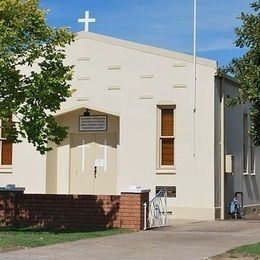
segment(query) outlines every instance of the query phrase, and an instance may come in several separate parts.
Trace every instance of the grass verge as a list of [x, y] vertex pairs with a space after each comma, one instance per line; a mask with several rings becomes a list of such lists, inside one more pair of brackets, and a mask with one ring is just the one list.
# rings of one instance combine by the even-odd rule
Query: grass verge
[[248, 256], [256, 256], [260, 257], [260, 242], [259, 242], [255, 244], [241, 246], [233, 249], [229, 251], [232, 254], [242, 254]]
[[108, 229], [96, 231], [90, 231], [56, 230], [41, 230], [29, 228], [0, 228], [0, 252], [4, 252], [12, 250], [22, 249], [34, 247], [43, 246], [72, 241], [102, 237], [115, 235], [123, 233], [130, 232], [129, 230], [121, 229]]
[[255, 244], [246, 245], [234, 248], [235, 249], [230, 250], [223, 254], [219, 255], [210, 258], [208, 259], [217, 260], [224, 260], [233, 259], [253, 260], [260, 259], [260, 242], [259, 242]]

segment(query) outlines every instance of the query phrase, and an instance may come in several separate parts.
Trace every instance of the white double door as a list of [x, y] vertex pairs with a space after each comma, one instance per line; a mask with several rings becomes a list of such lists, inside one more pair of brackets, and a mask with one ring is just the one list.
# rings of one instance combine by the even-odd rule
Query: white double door
[[70, 194], [105, 194], [109, 195], [116, 194], [117, 166], [117, 134], [99, 133], [95, 134], [87, 133], [81, 134], [72, 134], [71, 137], [70, 168]]

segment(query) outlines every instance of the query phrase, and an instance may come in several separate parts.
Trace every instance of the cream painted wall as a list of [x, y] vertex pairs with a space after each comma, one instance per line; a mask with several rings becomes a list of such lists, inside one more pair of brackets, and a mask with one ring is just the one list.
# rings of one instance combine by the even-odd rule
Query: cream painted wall
[[[144, 51], [132, 48], [133, 46], [114, 44], [102, 38], [94, 39], [93, 34], [86, 34], [68, 48], [68, 55], [67, 62], [76, 64], [75, 71], [75, 77], [71, 84], [79, 91], [63, 106], [63, 110], [78, 106], [95, 107], [104, 110], [112, 111], [120, 116], [120, 145], [118, 183], [118, 192], [123, 189], [127, 189], [134, 184], [151, 189], [151, 197], [155, 192], [155, 186], [172, 185], [177, 185], [177, 198], [169, 199], [169, 203], [172, 208], [188, 208], [202, 208], [201, 213], [209, 218], [213, 218], [214, 198], [214, 87], [215, 62], [199, 62], [197, 69], [198, 73], [197, 90], [197, 108], [195, 130], [193, 124], [193, 113], [192, 102], [193, 98], [192, 73], [192, 58], [184, 55], [177, 58], [159, 53], [153, 54], [151, 49]], [[156, 127], [157, 123], [156, 108], [160, 104], [176, 104], [176, 169], [174, 174], [157, 174], [156, 163]], [[195, 131], [195, 157], [193, 153], [193, 135]]]
[[[120, 118], [118, 125], [120, 134], [118, 148], [118, 161], [117, 194], [133, 185], [137, 185], [151, 189], [151, 198], [155, 193], [155, 186], [169, 186], [173, 185], [177, 187], [177, 197], [169, 200], [169, 205], [174, 217], [214, 219], [214, 137], [215, 127], [214, 120], [215, 84], [214, 77], [216, 69], [216, 62], [204, 59], [197, 58], [197, 107], [194, 126], [193, 101], [193, 83], [192, 74], [193, 68], [191, 56], [115, 39], [90, 33], [80, 32], [75, 42], [66, 48], [68, 64], [75, 64], [75, 75], [71, 83], [76, 92], [67, 102], [63, 104], [58, 119], [69, 124], [71, 133], [77, 131], [78, 123], [78, 112], [77, 108], [86, 107], [94, 110], [99, 114], [107, 112]], [[157, 105], [176, 105], [176, 169], [169, 174], [160, 174], [156, 166]], [[28, 159], [23, 157], [21, 149], [15, 151], [15, 157], [20, 156], [20, 159], [15, 159], [15, 172], [8, 181], [12, 179], [17, 180], [17, 184], [27, 186], [29, 191], [45, 192], [45, 159], [37, 154], [32, 149], [28, 151]], [[57, 193], [68, 193], [69, 181], [69, 141], [64, 145], [57, 147]], [[32, 178], [34, 171], [29, 165], [33, 155], [37, 166], [37, 178]], [[27, 165], [27, 177], [21, 177], [20, 173], [24, 171], [23, 163]]]
[[0, 186], [4, 186], [7, 184], [14, 184], [18, 187], [25, 187], [25, 192], [30, 193], [46, 193], [46, 157], [37, 152], [34, 147], [30, 144], [24, 142], [22, 143], [13, 145], [13, 161], [12, 172], [8, 174], [4, 173], [0, 173]]
[[49, 194], [57, 194], [57, 145], [53, 144], [51, 146], [53, 150], [48, 152], [47, 154], [46, 161], [46, 193]]
[[69, 192], [69, 183], [70, 163], [70, 149], [69, 138], [65, 140], [63, 144], [57, 147], [57, 193], [60, 194], [68, 194]]
[[215, 164], [214, 162], [215, 168], [215, 179], [214, 177], [215, 187], [214, 189], [215, 193], [215, 207], [220, 207], [221, 205], [221, 102], [222, 92], [223, 90], [221, 85], [222, 79], [216, 76], [215, 81], [215, 135], [214, 133], [215, 139]]

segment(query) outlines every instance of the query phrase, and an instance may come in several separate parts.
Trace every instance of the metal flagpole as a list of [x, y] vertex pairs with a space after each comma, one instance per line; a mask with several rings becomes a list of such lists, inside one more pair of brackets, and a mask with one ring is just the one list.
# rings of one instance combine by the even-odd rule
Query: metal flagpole
[[197, 92], [197, 75], [196, 56], [196, 52], [197, 44], [196, 40], [197, 28], [197, 0], [194, 0], [194, 4], [193, 11], [194, 9], [193, 20], [193, 149], [193, 156], [195, 156], [196, 152], [196, 112], [197, 106], [196, 102], [197, 102], [196, 98]]
[[194, 0], [194, 13], [193, 20], [194, 18], [193, 25], [193, 79], [194, 89], [193, 104], [193, 108], [194, 114], [196, 111], [196, 82], [197, 71], [196, 64], [196, 52], [197, 44], [196, 40], [197, 28], [197, 0]]

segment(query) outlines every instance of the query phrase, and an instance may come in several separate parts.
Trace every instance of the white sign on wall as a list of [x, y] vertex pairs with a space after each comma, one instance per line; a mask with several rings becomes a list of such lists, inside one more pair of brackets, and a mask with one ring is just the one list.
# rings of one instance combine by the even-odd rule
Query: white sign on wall
[[104, 167], [104, 159], [95, 159], [95, 166], [102, 167]]
[[107, 116], [99, 115], [101, 116], [80, 116], [79, 119], [79, 131], [107, 131]]

